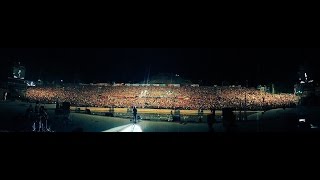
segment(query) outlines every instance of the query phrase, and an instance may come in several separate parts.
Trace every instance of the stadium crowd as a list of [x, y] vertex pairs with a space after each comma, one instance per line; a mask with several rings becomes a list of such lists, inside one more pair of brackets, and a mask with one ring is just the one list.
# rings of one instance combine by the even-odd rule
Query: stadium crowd
[[49, 103], [62, 102], [66, 101], [71, 103], [71, 105], [81, 107], [118, 107], [125, 108], [135, 106], [139, 108], [154, 108], [169, 109], [173, 108], [190, 109], [211, 109], [209, 108], [221, 109], [225, 107], [229, 107], [237, 109], [244, 109], [244, 105], [249, 110], [255, 110], [267, 108], [290, 107], [296, 105], [298, 98], [293, 94], [274, 94], [263, 92], [254, 88], [236, 87], [207, 87], [209, 86], [191, 87], [187, 86], [183, 87], [163, 87], [151, 86], [145, 87], [139, 86], [135, 87], [131, 86], [104, 86], [82, 85], [66, 85], [63, 87], [29, 87], [26, 94], [27, 100], [32, 102], [39, 101], [45, 103]]

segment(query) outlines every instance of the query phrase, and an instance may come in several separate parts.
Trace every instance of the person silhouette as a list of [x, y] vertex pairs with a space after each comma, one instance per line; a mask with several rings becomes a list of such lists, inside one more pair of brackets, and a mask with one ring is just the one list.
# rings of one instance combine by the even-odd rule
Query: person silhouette
[[6, 91], [4, 94], [4, 101], [6, 101], [8, 93]]
[[209, 132], [214, 132], [213, 125], [214, 124], [216, 120], [215, 119], [215, 108], [210, 108], [210, 113], [207, 117], [207, 125], [208, 123]]
[[136, 106], [134, 106], [133, 111], [133, 122], [136, 123], [137, 117], [137, 110]]
[[21, 76], [21, 70], [19, 68], [18, 73], [18, 78], [22, 77]]

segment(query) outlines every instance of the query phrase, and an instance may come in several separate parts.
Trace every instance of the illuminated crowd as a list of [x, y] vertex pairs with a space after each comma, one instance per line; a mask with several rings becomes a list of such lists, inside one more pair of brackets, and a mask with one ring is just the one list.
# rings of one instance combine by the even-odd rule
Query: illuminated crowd
[[66, 85], [63, 87], [29, 87], [27, 91], [26, 96], [29, 101], [39, 101], [43, 103], [49, 103], [62, 102], [66, 101], [71, 103], [73, 106], [92, 107], [118, 107], [125, 108], [135, 106], [139, 108], [154, 108], [169, 109], [173, 108], [192, 109], [208, 109], [212, 108], [221, 109], [225, 107], [231, 107], [237, 109], [242, 109], [245, 107], [249, 110], [254, 110], [266, 108], [290, 107], [296, 105], [298, 98], [292, 94], [270, 94], [253, 88], [235, 87], [210, 87], [206, 86], [194, 87], [159, 87], [151, 86], [145, 87], [139, 86], [135, 87], [129, 86], [104, 86], [82, 85]]

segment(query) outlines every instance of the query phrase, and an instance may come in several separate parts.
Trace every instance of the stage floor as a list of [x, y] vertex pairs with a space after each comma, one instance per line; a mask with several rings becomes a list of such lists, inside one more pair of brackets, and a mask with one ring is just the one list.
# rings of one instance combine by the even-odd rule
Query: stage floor
[[[70, 117], [70, 122], [66, 125], [58, 115], [55, 115], [55, 104], [46, 104], [45, 106], [48, 112], [50, 120], [52, 121], [52, 129], [58, 132], [121, 132], [122, 130], [125, 132], [131, 132], [130, 128], [125, 129], [125, 127], [138, 127], [141, 128], [139, 130], [132, 128], [132, 132], [208, 132], [209, 130], [205, 117], [203, 122], [189, 122], [182, 118], [182, 122], [169, 122], [165, 120], [145, 120], [145, 117], [159, 112], [159, 117], [166, 117], [169, 110], [138, 109], [138, 113], [140, 113], [142, 120], [138, 122], [136, 126], [130, 121], [132, 118], [132, 114], [127, 112], [127, 108], [115, 108], [115, 112], [120, 112], [127, 113], [128, 117], [112, 117], [97, 115], [92, 115], [81, 113], [75, 113], [71, 110]], [[302, 112], [310, 115], [306, 116], [312, 121], [314, 125], [320, 127], [320, 107], [316, 107], [312, 108], [288, 108], [284, 109], [280, 108], [271, 110], [263, 113], [259, 112], [249, 115], [247, 121], [240, 120], [236, 122], [237, 126], [238, 132], [279, 132], [288, 131], [287, 127], [288, 123], [297, 121], [297, 114]], [[10, 102], [0, 101], [0, 114], [1, 118], [0, 123], [0, 132], [13, 132], [12, 127], [21, 126], [23, 123], [16, 121], [16, 117], [25, 115], [24, 114], [30, 103], [18, 102], [20, 101]], [[213, 125], [215, 132], [224, 132], [225, 130], [221, 122], [218, 122]], [[197, 114], [197, 111], [185, 110], [186, 111], [181, 111], [182, 117], [190, 116], [193, 114]], [[89, 108], [93, 112], [106, 112], [109, 108]], [[26, 127], [30, 131], [32, 125], [31, 124]], [[218, 111], [216, 114], [222, 113]]]

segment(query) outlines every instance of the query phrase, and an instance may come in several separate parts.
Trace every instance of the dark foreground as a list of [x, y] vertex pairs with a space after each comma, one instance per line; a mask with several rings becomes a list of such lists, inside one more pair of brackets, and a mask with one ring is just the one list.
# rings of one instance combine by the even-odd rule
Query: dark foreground
[[[56, 115], [54, 110], [55, 106], [53, 105], [45, 105], [50, 120], [49, 127], [55, 132], [209, 132], [209, 129], [204, 117], [204, 122], [190, 122], [186, 121], [178, 122], [157, 121], [145, 120], [140, 120], [135, 124], [127, 118], [101, 116], [70, 112], [68, 122], [60, 115]], [[299, 107], [297, 108], [275, 109], [265, 112], [256, 113], [248, 116], [248, 120], [237, 120], [236, 127], [232, 128], [234, 132], [273, 132], [308, 131], [312, 132], [318, 130], [320, 126], [320, 108], [318, 107], [307, 108], [303, 107]], [[29, 104], [17, 101], [13, 102], [2, 102], [0, 104], [0, 116], [1, 114], [0, 129], [1, 132], [32, 132], [32, 122], [28, 122], [23, 119], [25, 112], [29, 105]], [[213, 125], [213, 132], [224, 132], [227, 130], [223, 127], [223, 123], [218, 118], [218, 122]], [[298, 119], [305, 118], [312, 127], [299, 127]]]

